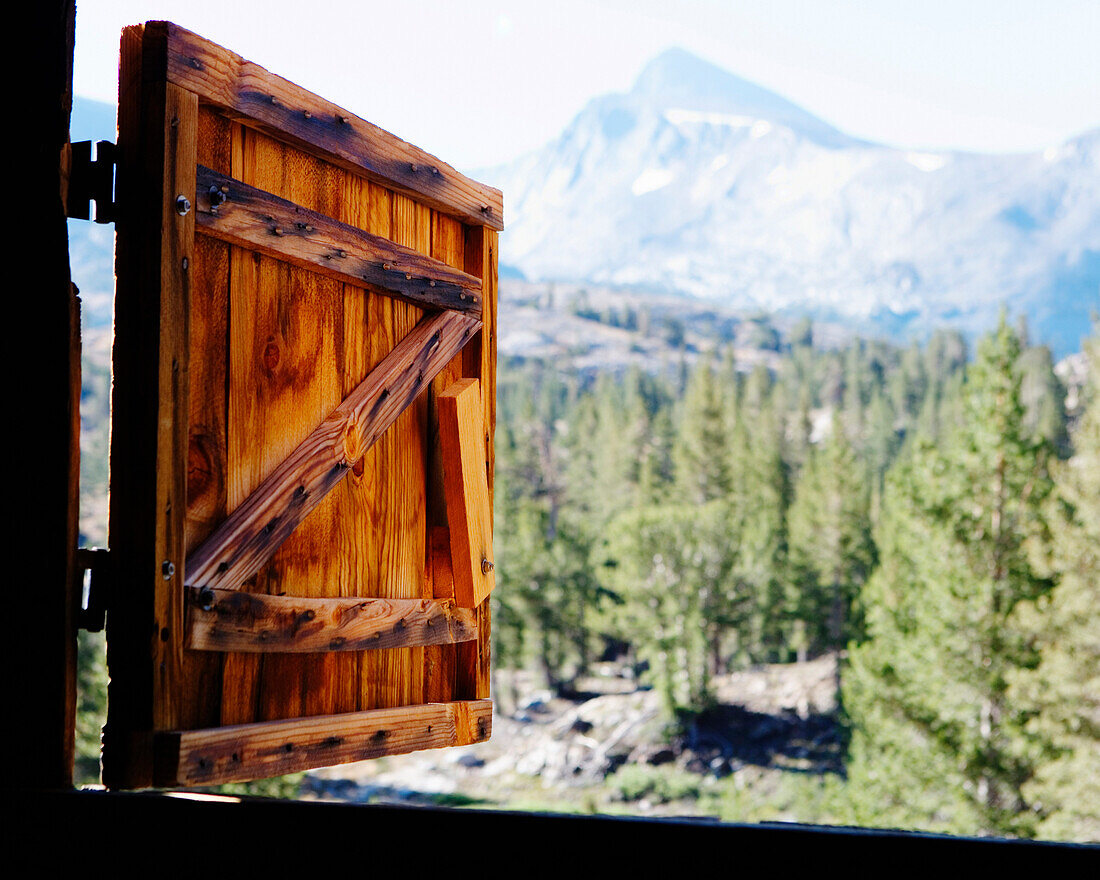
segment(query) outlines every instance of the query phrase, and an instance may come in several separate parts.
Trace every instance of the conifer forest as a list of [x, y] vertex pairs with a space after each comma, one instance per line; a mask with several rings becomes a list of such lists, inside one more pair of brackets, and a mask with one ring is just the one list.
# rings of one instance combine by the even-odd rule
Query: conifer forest
[[973, 343], [946, 329], [907, 346], [855, 338], [831, 348], [816, 346], [809, 321], [763, 342], [776, 352], [775, 368], [745, 368], [722, 346], [668, 363], [662, 371], [588, 372], [534, 359], [500, 361], [495, 506], [499, 588], [494, 595], [494, 663], [503, 668], [534, 667], [560, 693], [599, 659], [627, 661], [660, 696], [672, 725], [687, 729], [714, 707], [714, 677], [763, 663], [788, 663], [836, 653], [844, 770], [797, 783], [818, 809], [807, 821], [1070, 840], [1100, 840], [1100, 399], [1097, 395], [1098, 340], [1085, 346], [1093, 364], [1082, 388], [1058, 378], [1048, 348], [1028, 342], [1027, 329], [1003, 317], [998, 327]]

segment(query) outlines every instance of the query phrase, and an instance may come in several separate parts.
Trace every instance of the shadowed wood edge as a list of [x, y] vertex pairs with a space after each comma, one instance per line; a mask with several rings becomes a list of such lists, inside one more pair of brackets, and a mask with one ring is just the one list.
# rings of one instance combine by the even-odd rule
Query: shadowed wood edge
[[312, 598], [255, 594], [240, 591], [189, 588], [188, 648], [206, 651], [317, 653], [449, 644], [475, 640], [479, 634], [473, 610], [457, 607], [452, 600], [369, 598]]

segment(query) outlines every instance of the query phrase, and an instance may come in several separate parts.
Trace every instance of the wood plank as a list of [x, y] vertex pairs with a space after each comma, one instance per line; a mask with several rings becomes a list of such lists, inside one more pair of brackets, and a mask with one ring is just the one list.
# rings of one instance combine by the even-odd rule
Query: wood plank
[[164, 87], [164, 179], [161, 218], [161, 303], [158, 332], [160, 344], [157, 437], [157, 510], [156, 559], [160, 560], [160, 576], [156, 581], [156, 619], [159, 638], [154, 640], [154, 729], [170, 729], [180, 725], [179, 693], [185, 678], [182, 641], [185, 622], [184, 597], [181, 580], [185, 555], [189, 401], [189, 348], [191, 267], [194, 257], [194, 211], [183, 214], [177, 209], [177, 197], [193, 191], [196, 167], [198, 102], [196, 96], [170, 83]]
[[[373, 481], [378, 500], [373, 512], [379, 567], [375, 595], [393, 598], [425, 598], [424, 562], [426, 541], [426, 394], [410, 405], [376, 449]], [[361, 681], [366, 708], [389, 707], [419, 703], [423, 698], [423, 647], [389, 651], [373, 652], [367, 658], [368, 679]], [[431, 210], [396, 192], [387, 200], [390, 210], [390, 237], [401, 245], [428, 254], [430, 242]], [[373, 296], [371, 305], [374, 329], [371, 345], [392, 346], [414, 327], [422, 312], [409, 304]]]
[[161, 30], [167, 45], [167, 79], [198, 94], [201, 98], [237, 115], [247, 124], [327, 159], [340, 167], [414, 197], [425, 204], [469, 222], [503, 229], [503, 200], [500, 191], [467, 178], [446, 163], [344, 109], [191, 32], [167, 22], [150, 22], [146, 27]]
[[[384, 482], [392, 476], [392, 469], [382, 455], [389, 438], [400, 427], [396, 425], [356, 463], [338, 491], [342, 495], [336, 549], [344, 568], [337, 574], [344, 596], [380, 596], [386, 523], [382, 513], [389, 497]], [[376, 367], [396, 342], [392, 334], [392, 321], [378, 318], [405, 304], [356, 286], [345, 285], [344, 306], [344, 355], [343, 392], [345, 397]], [[344, 203], [338, 216], [341, 221], [383, 238], [392, 238], [392, 192], [357, 175], [347, 174], [344, 185]], [[350, 691], [339, 711], [353, 711], [380, 708], [383, 704], [375, 698], [378, 681], [379, 651], [368, 651], [356, 654], [338, 655], [340, 679]], [[375, 342], [379, 338], [386, 340], [382, 345]]]
[[490, 739], [492, 723], [492, 703], [487, 700], [427, 704], [190, 731], [176, 731], [158, 734], [155, 742], [156, 766], [155, 783], [160, 786], [201, 785], [242, 781], [425, 749], [467, 745]]
[[[191, 553], [227, 515], [227, 435], [226, 431], [230, 246], [210, 237], [196, 237], [191, 265], [188, 380], [189, 384], [189, 414], [187, 463], [187, 507], [185, 521], [185, 553]], [[209, 727], [220, 723], [223, 657], [184, 650], [177, 727], [188, 729]], [[228, 171], [232, 162], [233, 129], [241, 127], [207, 108], [198, 109], [197, 161]]]
[[431, 379], [465, 343], [479, 323], [456, 313], [444, 312], [424, 318], [302, 444], [244, 501], [187, 560], [188, 584], [233, 589], [256, 573], [304, 518], [347, 473], [352, 466], [414, 400]]
[[[463, 269], [483, 279], [483, 327], [462, 353], [463, 375], [480, 378], [484, 410], [485, 456], [489, 498], [490, 526], [493, 514], [494, 458], [495, 454], [497, 329], [498, 235], [496, 231], [480, 226], [466, 226], [465, 232]], [[456, 660], [456, 683], [455, 698], [482, 698], [490, 695], [491, 613], [490, 602], [482, 602], [477, 609], [480, 636], [476, 643], [465, 643], [455, 646]]]
[[111, 546], [120, 580], [108, 626], [109, 716], [104, 738], [104, 778], [109, 787], [147, 786], [152, 768], [140, 751], [129, 747], [151, 729], [179, 727], [178, 693], [182, 677], [184, 519], [186, 515], [189, 290], [195, 213], [176, 211], [177, 196], [193, 192], [196, 160], [197, 98], [186, 91], [145, 77], [150, 48], [140, 28], [124, 32], [120, 75], [119, 190], [115, 362], [112, 402]]
[[477, 608], [495, 587], [491, 522], [484, 452], [483, 406], [478, 379], [460, 379], [437, 398], [451, 549], [451, 557], [456, 602], [462, 607]]
[[[229, 247], [230, 263], [228, 287], [229, 319], [226, 403], [226, 514], [235, 509], [293, 447], [268, 452], [269, 423], [282, 422], [285, 412], [272, 392], [275, 377], [267, 365], [271, 360], [267, 355], [274, 336], [270, 329], [268, 300], [275, 298], [270, 282], [274, 279], [265, 271], [278, 265], [238, 247]], [[263, 655], [228, 652], [223, 658], [220, 723], [224, 725], [257, 721]], [[203, 163], [243, 180], [255, 162], [244, 125], [233, 121], [222, 164]], [[263, 591], [267, 586], [266, 572], [262, 572], [245, 585], [248, 590]], [[265, 354], [256, 358], [257, 349]]]
[[310, 598], [251, 594], [239, 591], [190, 588], [189, 648], [200, 651], [284, 652], [311, 653], [381, 649], [458, 643], [478, 638], [474, 611], [457, 607], [453, 602], [417, 599]]
[[[424, 666], [424, 699], [429, 702], [451, 700], [455, 691], [455, 648], [449, 645], [440, 645], [425, 649]], [[429, 526], [428, 569], [433, 594], [438, 600], [453, 601], [454, 591], [449, 532], [445, 526]], [[473, 638], [477, 638], [476, 619], [475, 615], [475, 630]]]
[[[213, 171], [200, 165], [197, 170], [197, 229], [229, 243], [240, 245], [353, 285], [398, 298], [422, 308], [454, 310], [481, 319], [480, 279], [381, 237]], [[211, 191], [218, 193], [218, 199], [212, 198]]]
[[[453, 598], [453, 577], [451, 573], [449, 538], [445, 495], [443, 482], [436, 397], [463, 375], [463, 354], [459, 353], [433, 381], [428, 397], [428, 464], [427, 487], [429, 541], [429, 557], [426, 564], [429, 570], [446, 559], [446, 572], [433, 572], [433, 595], [437, 598]], [[456, 698], [455, 684], [456, 654], [464, 645], [425, 648], [425, 701], [448, 701]], [[431, 256], [461, 270], [465, 265], [464, 240], [465, 226], [453, 218], [435, 211], [432, 218]], [[445, 554], [439, 552], [441, 538], [444, 542]]]

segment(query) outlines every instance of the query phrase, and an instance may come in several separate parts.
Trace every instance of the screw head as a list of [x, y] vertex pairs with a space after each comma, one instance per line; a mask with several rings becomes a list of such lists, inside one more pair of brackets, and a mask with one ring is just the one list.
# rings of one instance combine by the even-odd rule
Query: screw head
[[162, 562], [162, 576], [165, 581], [169, 580], [175, 575], [175, 567], [173, 563], [167, 559]]
[[483, 574], [487, 575], [494, 570], [494, 564], [492, 561], [483, 558], [482, 563], [482, 570]]
[[183, 194], [178, 195], [175, 203], [177, 212], [180, 216], [184, 216], [188, 214], [191, 208], [191, 203]]

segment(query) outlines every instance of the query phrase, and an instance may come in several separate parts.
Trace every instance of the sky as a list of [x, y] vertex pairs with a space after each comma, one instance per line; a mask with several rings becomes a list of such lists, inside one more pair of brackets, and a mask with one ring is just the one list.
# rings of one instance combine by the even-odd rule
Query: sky
[[157, 18], [174, 21], [317, 93], [466, 171], [507, 161], [554, 138], [590, 98], [628, 88], [648, 60], [676, 45], [780, 94], [852, 136], [905, 148], [1008, 152], [1040, 150], [1100, 124], [1100, 0], [663, 0], [561, 0], [374, 3], [326, 0], [84, 0], [78, 3], [74, 90], [77, 95], [115, 103], [118, 39], [123, 26]]

